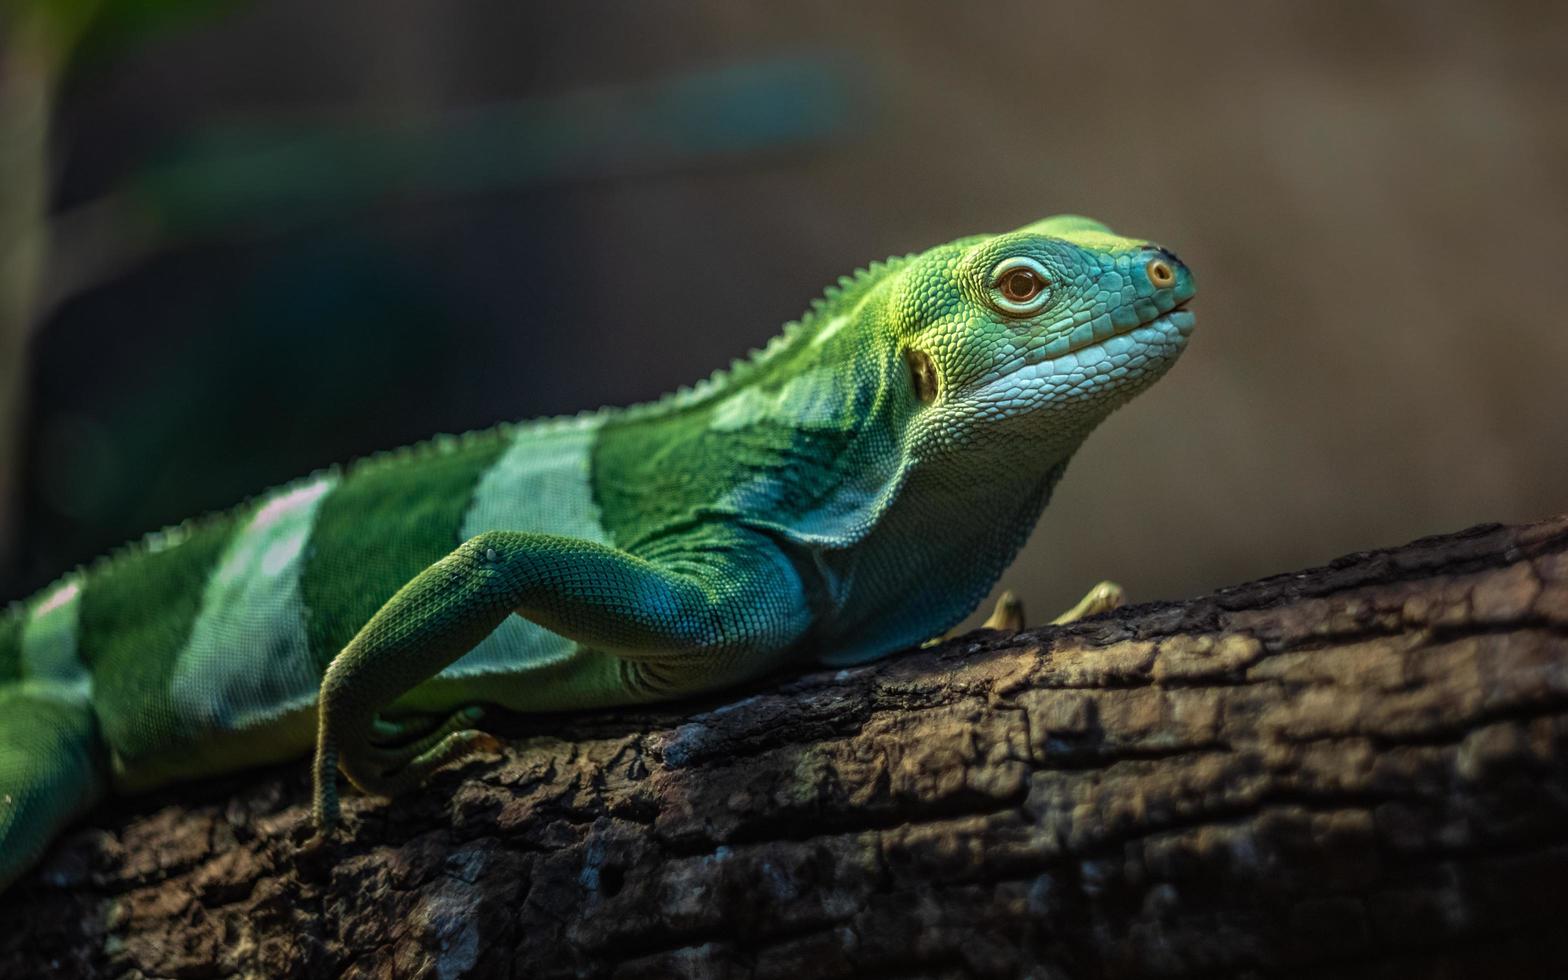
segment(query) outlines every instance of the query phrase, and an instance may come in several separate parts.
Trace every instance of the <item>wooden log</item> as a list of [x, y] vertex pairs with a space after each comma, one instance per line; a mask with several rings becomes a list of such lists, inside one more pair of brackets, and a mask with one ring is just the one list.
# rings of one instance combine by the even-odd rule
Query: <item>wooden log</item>
[[309, 787], [304, 763], [102, 807], [0, 901], [0, 976], [349, 977], [1314, 976], [1562, 976], [1568, 957], [1560, 895], [1568, 878], [1568, 516], [1530, 526], [1477, 528], [1173, 603], [1141, 605], [1071, 627], [972, 635], [863, 667], [781, 678], [717, 700], [649, 710], [516, 720], [505, 757], [474, 760], [397, 802], [349, 797], [346, 838], [327, 851], [306, 850]]

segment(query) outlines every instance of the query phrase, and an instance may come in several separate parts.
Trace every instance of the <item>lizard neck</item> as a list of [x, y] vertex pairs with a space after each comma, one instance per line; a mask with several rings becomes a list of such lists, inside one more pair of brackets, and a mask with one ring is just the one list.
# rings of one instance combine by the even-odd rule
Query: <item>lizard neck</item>
[[881, 336], [883, 326], [866, 302], [878, 285], [869, 271], [750, 361], [684, 395], [606, 416], [593, 448], [593, 491], [607, 530], [618, 545], [633, 551], [715, 519], [734, 521], [804, 543], [851, 543], [874, 523], [879, 509], [895, 492], [903, 461], [900, 438], [904, 417], [917, 403], [898, 382], [902, 368], [892, 342]]
[[918, 644], [955, 626], [981, 602], [1014, 558], [1034, 528], [1066, 466], [1065, 458], [1042, 476], [1018, 477], [1003, 472], [974, 474], [970, 480], [956, 481], [942, 471], [912, 471], [903, 490], [853, 549], [819, 554], [817, 563], [826, 611], [813, 644], [830, 654], [823, 661], [834, 665], [855, 663]]

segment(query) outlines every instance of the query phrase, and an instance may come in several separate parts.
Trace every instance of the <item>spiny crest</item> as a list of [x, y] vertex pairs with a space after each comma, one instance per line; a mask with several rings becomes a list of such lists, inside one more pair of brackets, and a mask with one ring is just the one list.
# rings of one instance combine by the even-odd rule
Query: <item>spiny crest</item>
[[237, 520], [259, 501], [273, 495], [284, 495], [323, 478], [340, 475], [345, 468], [343, 464], [335, 464], [250, 495], [230, 507], [208, 511], [180, 522], [147, 532], [140, 537], [121, 544], [85, 563], [80, 564], [40, 591], [46, 591], [55, 584], [85, 575], [91, 575], [127, 556], [141, 553], [154, 554], [176, 547], [197, 533], [231, 520]]
[[417, 461], [435, 456], [446, 455], [471, 447], [482, 441], [508, 438], [515, 428], [515, 423], [503, 422], [484, 429], [469, 430], [459, 434], [441, 433], [421, 441], [387, 450], [378, 451], [345, 464], [334, 465], [326, 471], [335, 475], [349, 475]]
[[[218, 525], [231, 518], [254, 500], [254, 496], [231, 508], [212, 511], [146, 533], [138, 538], [122, 544], [72, 569], [41, 589], [39, 593], [47, 592], [57, 584], [97, 573], [121, 559], [139, 553], [154, 554], [178, 546], [199, 531]], [[287, 485], [301, 483], [310, 478], [302, 478]]]
[[821, 296], [812, 301], [808, 315], [800, 322], [805, 323], [829, 310], [836, 310], [852, 305], [860, 300], [868, 290], [889, 273], [915, 257], [915, 252], [901, 256], [891, 256], [881, 261], [875, 261], [849, 275], [841, 276], [835, 285], [830, 285]]
[[[873, 262], [827, 287], [800, 319], [789, 322], [761, 348], [750, 351], [746, 357], [733, 360], [727, 369], [717, 369], [707, 378], [651, 401], [621, 409], [612, 406], [518, 423], [508, 422], [459, 434], [441, 434], [425, 440], [318, 469], [305, 476], [266, 489], [228, 508], [212, 511], [148, 533], [72, 569], [56, 582], [91, 574], [129, 554], [162, 551], [181, 544], [196, 532], [227, 520], [235, 520], [261, 498], [290, 491], [323, 478], [339, 478], [454, 452], [488, 438], [508, 439], [521, 427], [555, 430], [590, 424], [610, 413], [623, 413], [623, 417], [638, 418], [688, 407], [745, 382], [792, 345], [813, 335], [815, 329], [842, 311], [850, 309], [884, 277], [915, 257], [913, 253]], [[19, 606], [23, 600], [15, 600], [8, 606]]]
[[761, 348], [752, 350], [743, 358], [734, 359], [728, 368], [717, 369], [710, 376], [691, 385], [682, 387], [656, 400], [619, 409], [608, 406], [600, 409], [599, 413], [619, 413], [622, 418], [638, 419], [670, 411], [688, 408], [720, 393], [744, 384], [779, 355], [797, 343], [811, 338], [815, 329], [841, 311], [846, 311], [862, 300], [868, 291], [887, 275], [915, 257], [916, 252], [873, 262], [849, 275], [841, 276], [836, 284], [828, 286], [820, 296], [812, 300], [806, 312], [800, 319], [789, 322]]
[[282, 496], [322, 479], [343, 477], [350, 474], [411, 462], [437, 455], [449, 454], [485, 438], [504, 437], [516, 428], [513, 423], [502, 423], [486, 429], [472, 430], [458, 435], [441, 434], [416, 443], [378, 452], [343, 463], [320, 468], [304, 476], [272, 486], [246, 497], [229, 507], [211, 511], [149, 532], [75, 567], [56, 581], [61, 582], [84, 575], [90, 575], [126, 556], [141, 553], [154, 554], [180, 545], [196, 533], [230, 520], [239, 520], [261, 500], [275, 496]]

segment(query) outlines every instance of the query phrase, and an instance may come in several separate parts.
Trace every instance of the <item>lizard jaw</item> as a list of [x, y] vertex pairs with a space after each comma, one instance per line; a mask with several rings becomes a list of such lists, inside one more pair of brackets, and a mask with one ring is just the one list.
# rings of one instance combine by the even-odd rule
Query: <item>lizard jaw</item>
[[1091, 340], [1054, 355], [1025, 363], [981, 387], [975, 394], [981, 401], [1013, 410], [1028, 410], [1053, 400], [1109, 384], [1121, 384], [1113, 372], [1124, 367], [1123, 377], [1155, 371], [1157, 376], [1181, 352], [1196, 322], [1185, 300], [1158, 316], [1100, 339]]
[[1191, 300], [1190, 298], [1177, 304], [1170, 309], [1150, 319], [1116, 331], [1104, 337], [1090, 339], [1069, 347], [1064, 351], [1025, 365], [1061, 359], [1067, 355], [1072, 355], [1091, 347], [1106, 343], [1114, 338], [1129, 335], [1141, 329], [1153, 327], [1166, 323], [1173, 325], [1185, 336], [1190, 332], [1195, 322], [1195, 316], [1186, 309]]

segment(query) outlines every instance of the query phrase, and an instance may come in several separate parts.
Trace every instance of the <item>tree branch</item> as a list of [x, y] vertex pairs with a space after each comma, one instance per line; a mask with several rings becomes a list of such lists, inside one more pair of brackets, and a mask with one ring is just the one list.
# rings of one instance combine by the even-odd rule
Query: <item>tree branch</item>
[[1558, 975], [1568, 953], [1557, 900], [1568, 864], [1568, 517], [1520, 528], [1483, 527], [1175, 603], [1138, 606], [1075, 627], [972, 635], [858, 669], [777, 680], [724, 702], [519, 721], [504, 760], [475, 761], [401, 801], [347, 800], [348, 837], [330, 852], [303, 851], [309, 796], [303, 764], [105, 807], [0, 902], [0, 975], [45, 975], [48, 965], [104, 976], [878, 976], [1472, 975]]

